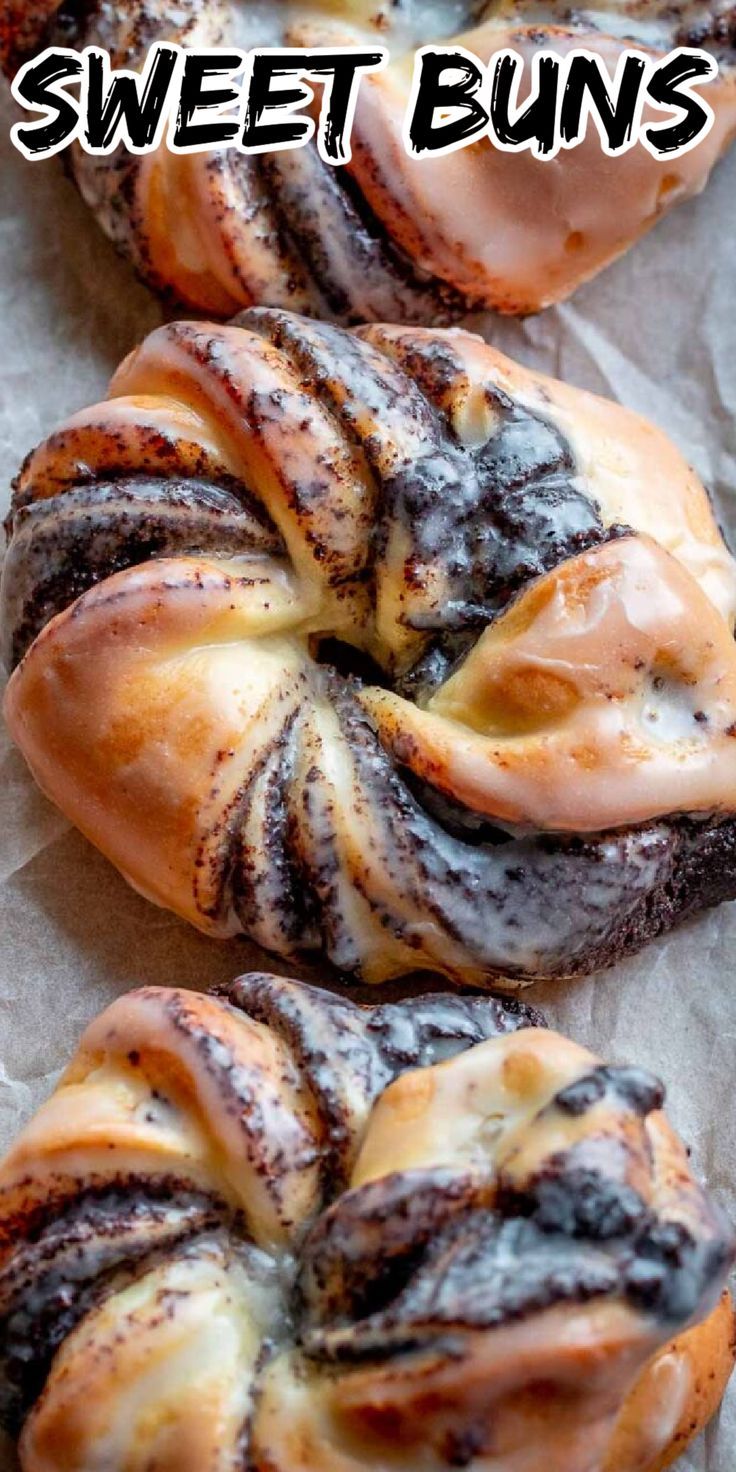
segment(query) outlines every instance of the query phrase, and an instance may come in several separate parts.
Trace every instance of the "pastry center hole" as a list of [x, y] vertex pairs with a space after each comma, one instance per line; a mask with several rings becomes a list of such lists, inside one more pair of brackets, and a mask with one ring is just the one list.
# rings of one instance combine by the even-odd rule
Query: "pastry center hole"
[[392, 686], [387, 674], [375, 660], [366, 652], [344, 641], [332, 636], [315, 638], [310, 652], [317, 663], [330, 668], [345, 679], [358, 681], [362, 684], [388, 689]]

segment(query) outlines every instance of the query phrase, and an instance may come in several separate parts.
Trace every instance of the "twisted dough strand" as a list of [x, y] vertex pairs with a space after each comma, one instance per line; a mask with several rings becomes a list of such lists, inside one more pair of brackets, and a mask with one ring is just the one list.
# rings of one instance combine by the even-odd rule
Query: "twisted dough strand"
[[[110, 1472], [232, 1472], [245, 1464], [255, 1472], [358, 1472], [364, 1468], [469, 1466], [479, 1472], [522, 1472], [544, 1453], [552, 1472], [650, 1472], [679, 1429], [712, 1410], [728, 1374], [732, 1310], [717, 1298], [733, 1251], [729, 1232], [691, 1176], [685, 1152], [660, 1113], [664, 1090], [637, 1068], [609, 1067], [544, 1027], [532, 1011], [484, 999], [437, 996], [366, 1010], [294, 982], [256, 974], [239, 980], [221, 999], [150, 987], [121, 999], [91, 1025], [59, 1086], [0, 1166], [0, 1403], [5, 1421], [19, 1429], [22, 1472], [87, 1472], [103, 1463]], [[667, 1424], [652, 1438], [651, 1411], [674, 1363], [680, 1383]]]
[[25, 657], [10, 681], [6, 706], [10, 727], [43, 787], [140, 890], [216, 936], [243, 930], [276, 953], [323, 949], [338, 966], [376, 980], [421, 965], [464, 980], [569, 974], [608, 961], [696, 906], [733, 893], [733, 813], [736, 806], [736, 578], [703, 489], [663, 436], [623, 410], [522, 370], [468, 334], [376, 327], [353, 333], [260, 309], [230, 328], [181, 323], [156, 331], [117, 372], [108, 402], [80, 413], [29, 457], [19, 479], [2, 587], [8, 658]]
[[[0, 23], [0, 60], [8, 72], [51, 40], [105, 46], [118, 66], [139, 67], [154, 40], [201, 48], [284, 44], [309, 48], [383, 42], [391, 48], [391, 66], [364, 80], [358, 100], [349, 168], [334, 170], [321, 161], [316, 146], [257, 157], [227, 151], [178, 156], [163, 146], [148, 156], [92, 157], [75, 148], [72, 165], [78, 185], [103, 227], [156, 289], [218, 317], [228, 317], [245, 306], [262, 304], [344, 321], [443, 322], [478, 306], [525, 314], [562, 299], [628, 247], [677, 203], [700, 191], [736, 128], [736, 78], [730, 0], [633, 0], [623, 8], [609, 0], [563, 13], [557, 3], [534, 0], [397, 0], [276, 0], [269, 6], [253, 0], [121, 0], [113, 7], [99, 3], [64, 6], [54, 25], [58, 0], [13, 0]], [[411, 160], [403, 145], [403, 127], [410, 99], [412, 49], [429, 41], [457, 43], [484, 61], [507, 47], [523, 55], [527, 79], [539, 50], [584, 49], [602, 58], [612, 77], [627, 45], [659, 59], [677, 46], [705, 46], [717, 56], [721, 71], [706, 93], [716, 119], [708, 135], [678, 159], [654, 159], [641, 143], [615, 159], [605, 155], [593, 125], [581, 145], [547, 163], [528, 152], [509, 154], [484, 141], [454, 154]]]

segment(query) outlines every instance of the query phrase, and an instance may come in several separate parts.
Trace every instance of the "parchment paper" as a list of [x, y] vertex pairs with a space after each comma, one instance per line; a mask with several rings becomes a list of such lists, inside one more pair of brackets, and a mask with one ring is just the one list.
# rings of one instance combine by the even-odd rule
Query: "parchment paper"
[[[0, 735], [0, 1149], [45, 1095], [88, 1019], [122, 991], [143, 982], [207, 987], [267, 960], [247, 944], [211, 942], [139, 898], [36, 791], [3, 731]], [[649, 415], [671, 433], [714, 491], [736, 541], [736, 150], [697, 201], [680, 208], [626, 256], [562, 307], [522, 323], [486, 317], [481, 325], [490, 339], [522, 361], [618, 399]], [[101, 235], [56, 161], [24, 163], [7, 141], [11, 112], [5, 89], [0, 88], [0, 499], [4, 513], [11, 478], [24, 454], [65, 415], [102, 395], [109, 375], [121, 356], [161, 319], [161, 309]], [[539, 986], [528, 993], [556, 1025], [613, 1060], [636, 1060], [660, 1074], [668, 1085], [670, 1114], [716, 1195], [736, 1220], [736, 980], [736, 906], [730, 905], [689, 924], [633, 961], [580, 983]], [[736, 1472], [736, 1380], [719, 1419], [678, 1464], [678, 1472]], [[0, 1449], [0, 1472], [14, 1465]]]

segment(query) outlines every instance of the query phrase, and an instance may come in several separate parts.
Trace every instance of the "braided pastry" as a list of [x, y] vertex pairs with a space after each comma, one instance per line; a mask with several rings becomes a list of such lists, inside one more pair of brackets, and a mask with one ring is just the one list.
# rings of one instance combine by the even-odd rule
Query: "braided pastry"
[[281, 956], [321, 950], [339, 967], [377, 981], [420, 966], [475, 983], [584, 973], [638, 946], [688, 912], [736, 893], [736, 568], [721, 539], [703, 489], [665, 438], [627, 411], [521, 369], [471, 335], [374, 326], [355, 333], [256, 308], [236, 328], [182, 323], [157, 330], [118, 370], [107, 402], [80, 413], [29, 457], [18, 481], [2, 590], [8, 660], [18, 662], [5, 698], [9, 726], [43, 789], [141, 891], [217, 937], [243, 932]]
[[691, 1175], [685, 1151], [664, 1120], [660, 1082], [638, 1068], [609, 1066], [552, 1031], [531, 1010], [488, 999], [436, 996], [370, 1009], [277, 977], [254, 974], [235, 982], [222, 999], [173, 990], [145, 988], [120, 999], [89, 1027], [56, 1092], [27, 1127], [0, 1168], [0, 1404], [5, 1424], [19, 1434], [22, 1472], [306, 1472], [467, 1467], [492, 1472], [654, 1472], [714, 1413], [730, 1371], [733, 1310], [721, 1291], [733, 1250], [730, 1233]]
[[[736, 128], [736, 78], [731, 0], [608, 0], [583, 8], [532, 0], [364, 0], [273, 0], [177, 0], [71, 1], [53, 24], [60, 0], [10, 0], [0, 39], [7, 69], [54, 38], [78, 46], [95, 43], [108, 49], [117, 65], [139, 66], [152, 42], [163, 39], [200, 47], [271, 44], [332, 47], [377, 37], [391, 46], [392, 64], [385, 72], [364, 78], [353, 131], [353, 160], [347, 169], [334, 170], [321, 161], [316, 146], [250, 158], [233, 150], [177, 156], [164, 147], [148, 156], [74, 154], [73, 169], [81, 191], [105, 229], [154, 287], [219, 317], [258, 303], [349, 321], [386, 320], [437, 323], [475, 306], [521, 314], [560, 300], [626, 249], [676, 203], [699, 191]], [[530, 64], [539, 50], [583, 48], [602, 57], [612, 74], [626, 44], [661, 56], [679, 45], [706, 46], [717, 54], [722, 73], [706, 92], [716, 123], [696, 148], [674, 160], [654, 159], [641, 144], [614, 159], [604, 154], [594, 127], [579, 147], [545, 163], [528, 152], [508, 154], [482, 142], [451, 155], [411, 160], [401, 141], [413, 70], [407, 52], [419, 43], [453, 39], [486, 61], [501, 48], [512, 47]]]

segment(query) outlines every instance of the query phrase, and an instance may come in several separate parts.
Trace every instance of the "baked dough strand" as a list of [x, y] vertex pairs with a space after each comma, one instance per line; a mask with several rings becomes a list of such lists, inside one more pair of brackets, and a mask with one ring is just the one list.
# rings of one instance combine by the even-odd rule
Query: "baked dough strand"
[[662, 1115], [663, 1086], [638, 1067], [609, 1066], [552, 1031], [529, 1009], [484, 998], [436, 995], [371, 1009], [285, 979], [256, 974], [239, 979], [221, 998], [152, 987], [124, 996], [90, 1025], [62, 1081], [0, 1165], [0, 1411], [19, 1440], [22, 1472], [204, 1472], [364, 1472], [377, 1468], [527, 1472], [545, 1462], [552, 1472], [655, 1472], [703, 1425], [718, 1403], [732, 1364], [733, 1309], [721, 1290], [734, 1250], [730, 1232], [691, 1174], [686, 1153]]
[[628, 411], [520, 368], [468, 333], [372, 326], [356, 333], [259, 308], [230, 328], [184, 322], [157, 330], [117, 371], [107, 402], [79, 413], [29, 456], [18, 480], [2, 586], [4, 635], [13, 673], [5, 700], [9, 726], [43, 789], [142, 892], [216, 937], [244, 932], [279, 955], [324, 951], [340, 969], [377, 981], [421, 966], [475, 984], [586, 972], [637, 946], [683, 914], [736, 891], [736, 720], [735, 571], [703, 488], [667, 439]]

